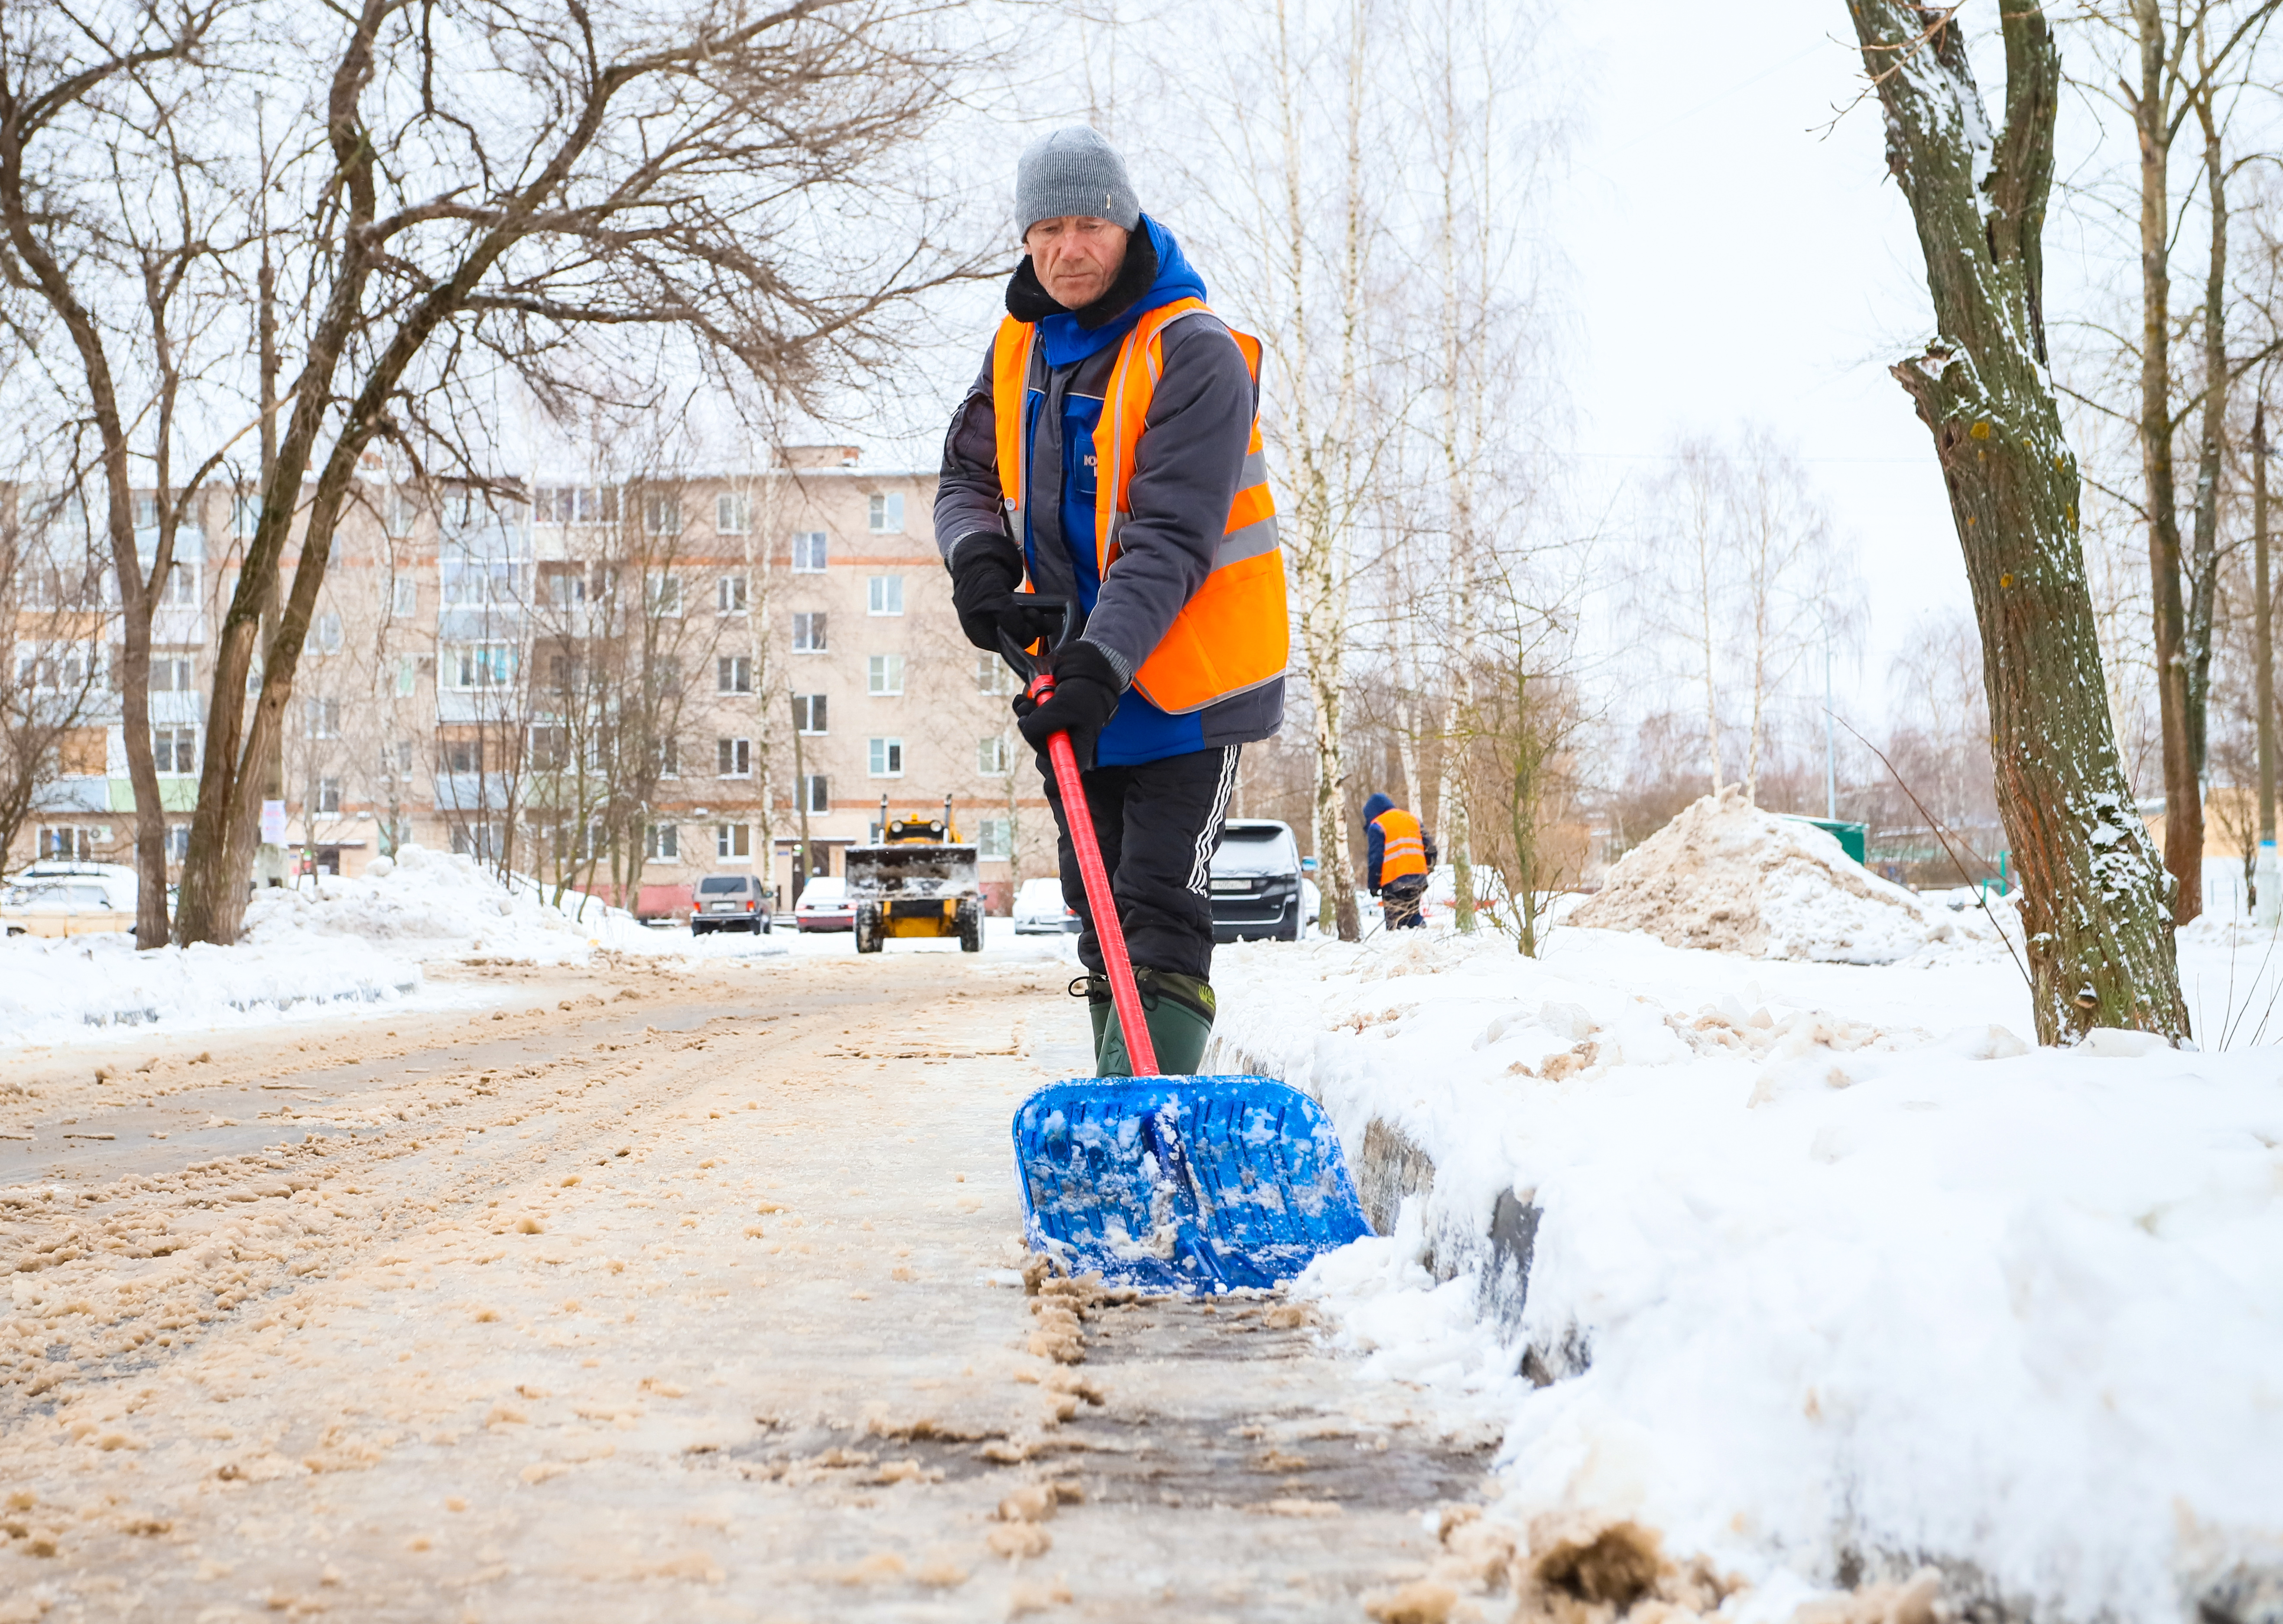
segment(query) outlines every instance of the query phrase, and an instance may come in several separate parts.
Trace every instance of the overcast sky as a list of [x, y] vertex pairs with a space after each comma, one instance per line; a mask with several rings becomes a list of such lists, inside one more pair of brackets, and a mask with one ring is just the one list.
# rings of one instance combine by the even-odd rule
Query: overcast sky
[[1861, 83], [1859, 58], [1841, 36], [1850, 25], [1840, 0], [1762, 0], [1749, 13], [1678, 0], [1570, 9], [1569, 28], [1586, 56], [1578, 147], [1557, 205], [1559, 239], [1572, 268], [1578, 452], [1586, 480], [1654, 478], [1674, 435], [1765, 423], [1806, 463], [1856, 556], [1872, 621], [1857, 699], [1878, 713], [1889, 657], [1921, 616], [1971, 612], [1967, 584], [1928, 435], [1886, 367], [1930, 328], [1929, 308], [1906, 205], [1885, 173], [1878, 109], [1859, 105], [1832, 127]]

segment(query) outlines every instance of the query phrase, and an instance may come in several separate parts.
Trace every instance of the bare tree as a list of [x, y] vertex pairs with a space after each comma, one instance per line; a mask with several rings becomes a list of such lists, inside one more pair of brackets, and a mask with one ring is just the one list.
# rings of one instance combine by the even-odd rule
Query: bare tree
[[[970, 268], [931, 241], [928, 223], [864, 236], [868, 200], [894, 188], [885, 160], [929, 125], [949, 62], [899, 0], [795, 0], [756, 16], [702, 5], [602, 18], [538, 0], [486, 0], [449, 12], [401, 0], [365, 0], [335, 13], [337, 32], [311, 77], [323, 84], [320, 142], [294, 177], [308, 211], [297, 250], [310, 286], [286, 421], [240, 581], [222, 627], [214, 691], [235, 695], [253, 669], [264, 590], [300, 516], [299, 560], [261, 661], [260, 694], [249, 719], [236, 704], [214, 708], [176, 927], [181, 940], [230, 941], [237, 933], [253, 854], [263, 763], [273, 751], [357, 458], [375, 440], [392, 440], [420, 468], [442, 455], [479, 485], [498, 481], [501, 457], [471, 429], [487, 419], [475, 406], [503, 369], [556, 403], [579, 390], [580, 358], [619, 346], [655, 361], [658, 339], [686, 344], [694, 365], [728, 364], [799, 400], [830, 378], [884, 363], [881, 319], [910, 294]], [[821, 237], [828, 198], [841, 220]]]
[[[2218, 490], [2231, 372], [2225, 344], [2229, 163], [2225, 155], [2225, 106], [2246, 81], [2250, 63], [2283, 0], [2117, 0], [2086, 6], [2085, 15], [2122, 48], [2115, 77], [2093, 76], [2090, 88], [2111, 99], [2129, 119], [2137, 151], [2135, 197], [2140, 298], [2130, 349], [2137, 366], [2136, 399], [2130, 414], [2141, 456], [2141, 493], [2137, 506], [2147, 530], [2153, 638], [2165, 796], [2165, 863], [2175, 882], [2171, 902], [2174, 922], [2186, 922], [2201, 912], [2202, 797], [2215, 595], [2219, 565]], [[2200, 381], [2185, 385], [2176, 369], [2172, 259], [2183, 221], [2170, 175], [2171, 156], [2191, 117], [2201, 133], [2208, 231], [2201, 298], [2189, 324], [2201, 328]], [[2182, 534], [2177, 441], [2192, 419], [2197, 423], [2190, 527]]]
[[[238, 0], [173, 0], [81, 16], [59, 7], [12, 6], [0, 10], [0, 321], [25, 345], [45, 349], [51, 322], [58, 359], [48, 371], [68, 402], [56, 428], [66, 439], [89, 436], [120, 610], [121, 651], [117, 672], [128, 770], [134, 794], [138, 888], [136, 940], [148, 950], [167, 941], [167, 834], [149, 716], [152, 618], [175, 567], [177, 535], [206, 478], [222, 462], [227, 439], [186, 474], [181, 448], [186, 389], [229, 348], [221, 323], [230, 300], [227, 267], [234, 200], [227, 171], [212, 147], [210, 52], [242, 9]], [[137, 514], [137, 464], [147, 467], [155, 494], [147, 511]]]
[[[101, 721], [108, 685], [104, 654], [111, 617], [103, 588], [104, 563], [90, 544], [82, 505], [74, 491], [47, 492], [19, 486], [0, 489], [0, 879], [27, 822], [49, 808], [65, 771], [102, 770]], [[74, 750], [92, 730], [92, 762], [74, 759]]]
[[2042, 234], [2052, 180], [2061, 59], [2041, 6], [1999, 10], [2006, 78], [2003, 123], [1988, 118], [1954, 9], [1928, 13], [1907, 0], [1851, 0], [1851, 11], [1873, 89], [1886, 115], [1889, 165], [1912, 209], [1925, 261], [1937, 338], [1891, 369], [1931, 432], [1944, 473], [1981, 630], [2000, 807], [2023, 880], [2023, 913], [2038, 1041], [2057, 1045], [2099, 1025], [2141, 1029], [2179, 1040], [2188, 1035], [2162, 874], [2117, 761], [2077, 534], [2078, 478], [2050, 384], [2043, 308]]

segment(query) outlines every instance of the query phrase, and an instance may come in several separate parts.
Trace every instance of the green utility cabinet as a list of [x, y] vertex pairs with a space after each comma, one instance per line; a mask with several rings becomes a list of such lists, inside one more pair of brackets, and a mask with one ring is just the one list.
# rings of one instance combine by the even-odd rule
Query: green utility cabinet
[[1794, 815], [1796, 820], [1812, 825], [1836, 838], [1848, 856], [1860, 866], [1866, 863], [1867, 846], [1867, 827], [1865, 823], [1843, 821]]

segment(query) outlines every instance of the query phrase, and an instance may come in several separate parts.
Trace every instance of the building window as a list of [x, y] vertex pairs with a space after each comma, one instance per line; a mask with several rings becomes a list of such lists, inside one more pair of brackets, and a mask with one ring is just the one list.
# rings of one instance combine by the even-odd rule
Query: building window
[[513, 680], [516, 652], [511, 645], [504, 643], [457, 645], [446, 650], [446, 670], [453, 687], [463, 691], [505, 687]]
[[986, 817], [980, 820], [978, 828], [978, 855], [980, 860], [1009, 860], [1012, 851], [1012, 820], [1003, 817]]
[[261, 513], [261, 501], [258, 493], [235, 495], [232, 505], [232, 532], [236, 538], [250, 538], [255, 534]]
[[98, 849], [109, 843], [110, 832], [107, 828], [97, 826], [43, 826], [37, 830], [37, 847], [39, 859], [76, 861], [93, 861]]
[[412, 771], [414, 748], [413, 742], [408, 739], [396, 741], [384, 754], [384, 771], [388, 770], [393, 758], [393, 771], [398, 774], [408, 774]]
[[715, 527], [718, 533], [725, 535], [744, 535], [749, 530], [750, 505], [747, 497], [741, 493], [724, 493], [717, 495]]
[[408, 654], [398, 657], [394, 681], [394, 692], [398, 697], [410, 697], [416, 691], [418, 665], [417, 656]]
[[1002, 735], [993, 735], [979, 739], [978, 749], [978, 771], [983, 776], [1004, 776], [1009, 771], [1009, 750], [1007, 739]]
[[341, 618], [338, 613], [329, 612], [316, 617], [311, 627], [308, 645], [311, 652], [323, 656], [338, 655], [343, 645], [343, 629]]
[[529, 730], [529, 765], [536, 772], [560, 772], [566, 766], [568, 758], [567, 731], [560, 727], [535, 726]]
[[868, 612], [873, 616], [901, 616], [904, 612], [903, 590], [904, 578], [899, 575], [869, 577], [868, 587]]
[[45, 643], [19, 651], [17, 662], [17, 679], [19, 683], [35, 691], [74, 692], [101, 677], [102, 670], [101, 650], [76, 643]]
[[386, 532], [393, 537], [407, 537], [412, 533], [418, 513], [418, 503], [413, 493], [402, 487], [391, 487], [383, 500], [383, 518]]
[[198, 601], [198, 573], [195, 566], [176, 563], [170, 567], [161, 599], [163, 603], [175, 607], [194, 607]]
[[157, 496], [152, 493], [136, 493], [132, 499], [134, 528], [139, 531], [155, 529], [159, 524], [159, 505]]
[[187, 860], [191, 827], [187, 824], [170, 824], [167, 829], [166, 852], [168, 861], [179, 863]]
[[483, 769], [483, 750], [480, 739], [461, 738], [448, 741], [444, 748], [447, 771], [453, 774], [467, 774], [480, 773]]
[[669, 737], [658, 742], [653, 748], [653, 757], [657, 764], [658, 778], [673, 779], [680, 777], [679, 767], [678, 739]]
[[665, 617], [680, 617], [682, 613], [682, 583], [681, 576], [674, 573], [652, 574], [648, 582], [650, 611], [655, 615]]
[[827, 647], [826, 613], [822, 611], [803, 611], [793, 614], [793, 649], [797, 652], [824, 652]]
[[150, 692], [195, 692], [194, 659], [186, 656], [160, 656], [153, 657], [151, 664]]
[[335, 699], [311, 698], [305, 701], [305, 714], [308, 737], [315, 739], [332, 739], [340, 736], [340, 703]]
[[978, 691], [985, 695], [1010, 695], [1019, 691], [1020, 685], [1014, 672], [1000, 656], [981, 652], [978, 657], [976, 677]]
[[503, 848], [501, 831], [495, 824], [485, 823], [471, 826], [455, 824], [452, 829], [452, 850], [456, 854], [469, 856], [484, 862], [496, 861]]
[[900, 654], [877, 654], [868, 657], [868, 694], [876, 696], [900, 696], [904, 691], [904, 657]]
[[198, 773], [197, 750], [197, 728], [190, 727], [152, 728], [153, 751], [159, 773], [163, 776], [190, 776]]
[[523, 566], [512, 562], [479, 562], [458, 559], [441, 563], [438, 568], [443, 603], [448, 606], [479, 607], [487, 605], [517, 606], [520, 604]]
[[650, 860], [664, 862], [679, 862], [679, 827], [669, 824], [657, 824], [649, 827], [646, 855]]
[[678, 495], [671, 493], [651, 493], [645, 496], [644, 511], [646, 529], [651, 535], [671, 535], [679, 533], [682, 527], [681, 506]]
[[717, 581], [717, 601], [719, 612], [725, 615], [738, 615], [745, 613], [747, 609], [747, 579], [742, 575], [725, 575]]
[[725, 859], [751, 857], [751, 827], [744, 824], [722, 824], [716, 827], [717, 856]]
[[827, 532], [821, 531], [795, 532], [793, 537], [792, 568], [795, 572], [804, 573], [823, 572], [827, 567], [829, 549]]
[[326, 777], [319, 780], [316, 791], [316, 812], [322, 815], [338, 815], [341, 810], [341, 781], [336, 778]]
[[616, 522], [618, 516], [618, 491], [613, 487], [542, 487], [534, 492], [534, 523], [544, 524], [586, 524]]
[[900, 493], [877, 493], [870, 496], [869, 505], [869, 529], [875, 534], [901, 534], [904, 530], [904, 496]]
[[828, 712], [827, 695], [822, 694], [792, 695], [793, 719], [797, 732], [808, 735], [826, 734]]
[[396, 617], [408, 618], [417, 615], [418, 598], [417, 579], [408, 573], [393, 577], [392, 587], [392, 613]]
[[806, 809], [812, 814], [830, 812], [831, 809], [828, 776], [822, 774], [807, 775], [804, 784]]
[[744, 778], [751, 776], [751, 741], [744, 738], [722, 738], [717, 740], [717, 776], [723, 778]]
[[900, 738], [874, 737], [869, 741], [869, 771], [871, 777], [900, 777], [903, 773], [903, 741]]
[[540, 566], [540, 590], [542, 600], [548, 608], [557, 610], [571, 610], [584, 603], [587, 598], [588, 584], [583, 568], [577, 564], [547, 563]]
[[752, 664], [749, 657], [736, 656], [717, 657], [717, 692], [727, 695], [743, 695], [752, 693]]

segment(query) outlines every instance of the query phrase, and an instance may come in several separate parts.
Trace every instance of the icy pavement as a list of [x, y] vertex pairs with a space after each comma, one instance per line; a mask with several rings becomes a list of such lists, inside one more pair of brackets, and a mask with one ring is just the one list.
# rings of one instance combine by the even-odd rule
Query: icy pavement
[[1479, 1399], [1354, 1379], [1354, 1361], [1326, 1352], [1305, 1308], [1258, 1299], [1206, 1304], [1119, 1303], [1025, 1273], [1007, 1124], [1020, 1095], [1082, 1053], [1084, 1018], [1051, 954], [838, 956], [814, 953], [752, 966], [656, 961], [454, 972], [495, 1008], [146, 1043], [148, 1067], [98, 1082], [77, 1051], [4, 1062], [37, 1138], [0, 1146], [0, 1242], [16, 1269], [0, 1325], [0, 1619], [1341, 1619], [1422, 1573], [1438, 1536], [1429, 1508], [1474, 1499], [1499, 1426]]

